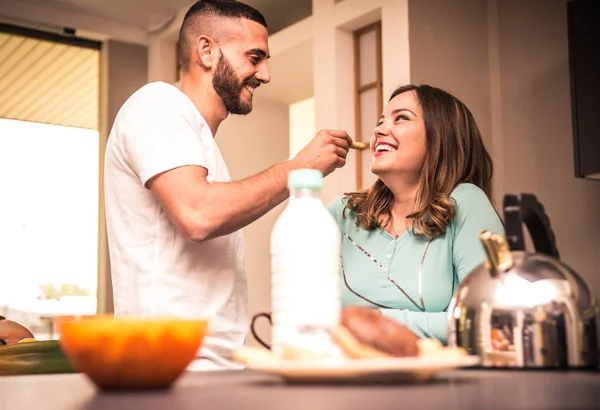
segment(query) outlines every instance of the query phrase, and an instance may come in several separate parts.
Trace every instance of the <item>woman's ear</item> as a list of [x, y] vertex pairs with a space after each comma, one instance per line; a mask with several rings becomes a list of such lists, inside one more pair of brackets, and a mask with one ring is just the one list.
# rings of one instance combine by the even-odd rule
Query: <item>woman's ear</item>
[[197, 63], [200, 67], [205, 68], [210, 70], [214, 64], [216, 60], [214, 53], [215, 47], [214, 40], [207, 36], [203, 35], [197, 38], [196, 45]]

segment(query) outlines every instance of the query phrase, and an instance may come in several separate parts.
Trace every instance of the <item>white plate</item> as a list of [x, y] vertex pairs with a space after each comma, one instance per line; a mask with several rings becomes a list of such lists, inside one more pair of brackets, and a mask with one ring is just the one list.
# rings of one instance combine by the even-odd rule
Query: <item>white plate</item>
[[452, 356], [454, 357], [426, 358], [413, 357], [407, 358], [350, 359], [330, 360], [279, 360], [275, 362], [248, 363], [247, 368], [254, 370], [261, 371], [280, 376], [288, 381], [303, 382], [356, 382], [360, 381], [375, 382], [423, 382], [429, 380], [437, 374], [443, 371], [464, 367], [474, 366], [480, 363], [480, 358], [476, 356]]

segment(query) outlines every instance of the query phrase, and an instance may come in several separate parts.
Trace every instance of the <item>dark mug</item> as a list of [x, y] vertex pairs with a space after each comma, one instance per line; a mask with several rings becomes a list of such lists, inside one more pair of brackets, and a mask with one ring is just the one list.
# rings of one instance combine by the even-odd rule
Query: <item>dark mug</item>
[[251, 320], [250, 326], [250, 330], [253, 336], [261, 345], [270, 350], [271, 346], [262, 340], [258, 335], [255, 329], [255, 321], [261, 317], [265, 317], [268, 321], [271, 326], [272, 324], [271, 314], [266, 312], [261, 312], [254, 315]]

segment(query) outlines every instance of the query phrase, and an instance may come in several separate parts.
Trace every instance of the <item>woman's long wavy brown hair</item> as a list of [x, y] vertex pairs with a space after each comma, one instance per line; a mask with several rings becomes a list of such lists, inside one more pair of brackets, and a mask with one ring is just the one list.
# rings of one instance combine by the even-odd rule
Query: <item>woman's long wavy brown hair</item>
[[[460, 100], [443, 90], [427, 85], [406, 85], [396, 89], [388, 101], [400, 94], [411, 91], [415, 92], [422, 111], [425, 128], [427, 155], [421, 172], [420, 183], [416, 195], [414, 212], [406, 217], [411, 221], [414, 232], [429, 238], [436, 238], [444, 234], [449, 223], [456, 216], [456, 207], [449, 194], [459, 183], [471, 183], [483, 190], [491, 202], [492, 191], [493, 162], [484, 145], [479, 129], [471, 112]], [[368, 230], [385, 227], [391, 219], [391, 210], [394, 203], [393, 193], [379, 178], [369, 189], [359, 192], [346, 193], [347, 200], [346, 209], [355, 212], [357, 223], [361, 228]]]

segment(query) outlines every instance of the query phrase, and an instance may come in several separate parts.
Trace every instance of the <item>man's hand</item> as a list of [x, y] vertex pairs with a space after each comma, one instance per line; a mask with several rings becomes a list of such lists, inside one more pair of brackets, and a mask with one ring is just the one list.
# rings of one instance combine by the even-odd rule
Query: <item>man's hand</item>
[[345, 131], [339, 130], [321, 130], [316, 135], [295, 157], [292, 161], [296, 161], [301, 168], [310, 168], [320, 170], [325, 177], [336, 169], [344, 166], [346, 162], [346, 157], [352, 140]]

